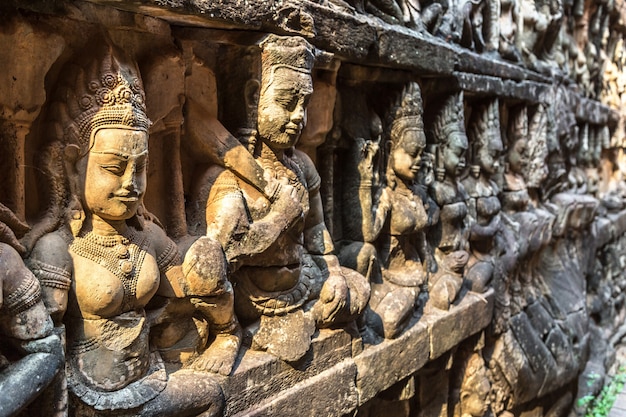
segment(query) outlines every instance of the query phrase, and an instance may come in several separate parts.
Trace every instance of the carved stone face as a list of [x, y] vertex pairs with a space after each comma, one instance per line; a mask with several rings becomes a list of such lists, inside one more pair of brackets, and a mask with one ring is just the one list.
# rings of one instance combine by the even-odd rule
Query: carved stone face
[[480, 360], [481, 366], [477, 366], [473, 368], [474, 373], [471, 375], [466, 375], [466, 380], [462, 389], [461, 396], [461, 405], [462, 417], [481, 417], [485, 415], [490, 404], [489, 397], [491, 386], [484, 363]]
[[106, 220], [124, 220], [129, 219], [135, 215], [144, 195], [146, 187], [146, 170], [148, 155], [148, 136], [145, 131], [119, 128], [104, 128], [96, 132], [90, 152], [78, 161], [77, 166], [81, 182], [80, 186], [83, 191], [83, 201], [86, 210]]
[[399, 140], [399, 145], [393, 150], [392, 159], [392, 168], [397, 177], [405, 181], [410, 182], [415, 180], [419, 171], [421, 164], [422, 155], [426, 142], [425, 136], [423, 130], [415, 129], [404, 129], [401, 134], [402, 136]]
[[308, 73], [281, 66], [274, 68], [273, 77], [269, 77], [269, 85], [262, 85], [259, 98], [258, 121], [258, 133], [262, 140], [273, 149], [286, 149], [294, 146], [299, 138], [306, 122], [306, 107], [313, 90], [311, 77]]
[[511, 171], [521, 174], [525, 171], [528, 165], [527, 154], [527, 148], [526, 144], [524, 140], [517, 140], [509, 150], [508, 155], [508, 161]]
[[468, 146], [467, 137], [462, 132], [457, 132], [451, 134], [447, 145], [444, 145], [443, 154], [443, 163], [446, 174], [450, 177], [455, 177], [460, 175], [466, 164], [465, 157], [465, 152]]
[[485, 374], [484, 378], [480, 379], [474, 389], [466, 393], [462, 400], [462, 408], [463, 416], [481, 417], [484, 416], [487, 411], [489, 404], [488, 396], [490, 389], [490, 384]]
[[478, 164], [481, 170], [489, 175], [496, 174], [500, 166], [499, 159], [503, 149], [502, 142], [498, 139], [489, 140], [487, 146], [480, 147], [478, 154]]

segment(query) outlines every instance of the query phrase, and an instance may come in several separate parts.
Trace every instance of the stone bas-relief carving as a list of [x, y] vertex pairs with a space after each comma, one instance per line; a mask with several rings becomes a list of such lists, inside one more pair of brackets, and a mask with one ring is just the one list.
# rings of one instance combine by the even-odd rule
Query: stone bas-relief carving
[[462, 287], [465, 269], [469, 259], [468, 249], [468, 230], [466, 224], [467, 208], [467, 195], [459, 177], [465, 167], [465, 155], [468, 145], [463, 116], [463, 101], [462, 94], [454, 94], [444, 99], [430, 124], [432, 153], [435, 157], [435, 180], [430, 187], [430, 192], [433, 199], [441, 208], [439, 221], [430, 232], [429, 236], [434, 247], [438, 270], [429, 280], [430, 304], [440, 309], [448, 309], [457, 297]]
[[428, 195], [426, 188], [419, 180], [426, 140], [422, 116], [423, 107], [420, 89], [418, 83], [411, 83], [406, 86], [389, 111], [385, 140], [381, 147], [387, 151], [384, 157], [386, 168], [384, 172], [376, 172], [379, 168], [375, 165], [381, 145], [380, 138], [376, 135], [381, 120], [373, 114], [373, 139], [354, 138], [350, 156], [356, 158], [347, 174], [353, 177], [345, 179], [346, 189], [343, 219], [347, 229], [352, 231], [354, 243], [347, 244], [342, 249], [340, 256], [342, 263], [354, 268], [370, 280], [372, 287], [372, 296], [366, 316], [367, 325], [386, 338], [396, 337], [408, 323], [416, 309], [420, 292], [427, 284], [432, 254], [427, 242], [424, 229], [436, 223], [439, 216], [439, 207]]
[[[55, 333], [52, 321], [44, 305], [41, 294], [41, 288], [37, 280], [24, 264], [20, 254], [25, 252], [25, 248], [17, 239], [16, 234], [20, 236], [29, 229], [8, 208], [0, 203], [0, 263], [3, 271], [1, 284], [2, 296], [0, 300], [0, 335], [0, 388], [2, 392], [2, 403], [0, 411], [3, 415], [14, 415], [23, 410], [49, 385], [53, 382], [56, 374], [61, 370], [63, 363], [63, 349], [59, 335]], [[67, 405], [62, 394], [56, 398], [54, 393], [44, 391], [43, 396], [49, 398], [48, 409], [49, 415], [62, 415]], [[54, 387], [48, 391], [55, 391]]]
[[251, 347], [269, 352], [287, 361], [297, 361], [308, 351], [315, 329], [353, 321], [363, 310], [369, 298], [369, 285], [359, 273], [341, 267], [333, 252], [333, 242], [325, 226], [319, 190], [320, 177], [308, 156], [294, 147], [306, 122], [306, 109], [312, 90], [311, 73], [315, 50], [301, 37], [282, 38], [271, 35], [260, 44], [262, 70], [259, 79], [249, 80], [247, 106], [257, 104], [257, 125], [252, 152], [256, 161], [263, 169], [265, 178], [276, 183], [276, 190], [269, 199], [234, 176], [232, 172], [216, 167], [209, 170], [202, 179], [201, 201], [206, 200], [207, 235], [221, 242], [232, 270], [231, 279], [235, 284], [237, 316], [246, 324], [257, 322]]
[[500, 241], [501, 225], [499, 190], [498, 186], [492, 178], [498, 173], [500, 166], [499, 162], [503, 147], [500, 135], [500, 130], [498, 102], [494, 100], [486, 106], [478, 108], [469, 129], [473, 152], [470, 173], [462, 182], [468, 196], [468, 211], [470, 222], [470, 233], [469, 238], [471, 253], [468, 268], [467, 277], [471, 283], [471, 287], [474, 291], [481, 292], [486, 289], [494, 273], [495, 259], [502, 251], [502, 245]]
[[[67, 333], [67, 383], [70, 394], [70, 411], [76, 415], [107, 415], [120, 412], [135, 415], [168, 415], [175, 412], [181, 415], [219, 415], [224, 401], [220, 387], [208, 374], [185, 369], [168, 374], [161, 358], [150, 340], [150, 328], [159, 321], [159, 309], [151, 310], [148, 303], [157, 297], [172, 298], [188, 297], [199, 313], [218, 326], [236, 326], [232, 308], [232, 290], [225, 276], [225, 260], [218, 244], [201, 237], [190, 249], [182, 266], [177, 247], [143, 209], [142, 200], [146, 184], [149, 121], [145, 113], [145, 97], [140, 77], [135, 66], [113, 47], [103, 43], [90, 45], [93, 50], [65, 70], [55, 101], [50, 110], [55, 141], [48, 145], [64, 159], [65, 171], [53, 173], [58, 193], [68, 192], [68, 206], [62, 208], [58, 229], [41, 237], [36, 243], [29, 258], [29, 263], [42, 284], [44, 301], [57, 326], [65, 326]], [[231, 302], [220, 301], [226, 296]]]
[[[7, 182], [0, 185], [0, 257], [4, 270], [0, 314], [0, 415], [350, 415], [392, 411], [398, 415], [561, 415], [585, 412], [575, 400], [599, 392], [603, 382], [587, 383], [592, 375], [607, 375], [624, 332], [624, 213], [623, 32], [611, 4], [540, 2], [343, 2], [336, 0], [270, 10], [256, 1], [215, 9], [195, 1], [198, 13], [171, 2], [169, 10], [155, 4], [115, 3], [126, 12], [98, 2], [57, 2], [58, 8], [28, 5], [26, 14], [7, 7], [11, 28], [1, 32], [8, 48], [0, 53], [0, 65], [11, 78], [0, 84], [0, 159]], [[24, 49], [39, 64], [21, 74], [3, 62], [25, 62]], [[42, 60], [42, 39], [62, 43]], [[84, 35], [104, 32], [114, 41], [95, 41]], [[18, 36], [36, 25], [39, 36]], [[124, 53], [108, 45], [124, 45]]]

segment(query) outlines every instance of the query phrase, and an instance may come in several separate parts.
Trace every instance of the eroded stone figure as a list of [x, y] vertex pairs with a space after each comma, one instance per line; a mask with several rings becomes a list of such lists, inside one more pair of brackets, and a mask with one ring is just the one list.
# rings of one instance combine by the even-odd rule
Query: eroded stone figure
[[[7, 416], [17, 415], [40, 395], [42, 390], [50, 384], [63, 365], [63, 349], [60, 338], [54, 331], [53, 323], [43, 303], [39, 282], [24, 264], [20, 253], [24, 253], [25, 249], [16, 238], [16, 232], [19, 236], [28, 229], [8, 208], [0, 203], [0, 266], [2, 273], [0, 280], [0, 415]], [[66, 410], [66, 402], [61, 398], [52, 398], [53, 402], [41, 403], [38, 399], [38, 404], [47, 408], [46, 415], [63, 415]]]
[[405, 88], [389, 112], [385, 149], [386, 170], [384, 183], [380, 184], [374, 163], [379, 147], [378, 141], [355, 138], [350, 155], [357, 158], [352, 174], [356, 178], [346, 179], [347, 184], [353, 183], [354, 189], [346, 190], [344, 207], [346, 228], [354, 231], [353, 240], [362, 240], [343, 247], [340, 256], [342, 263], [355, 269], [371, 280], [372, 295], [366, 317], [368, 325], [386, 338], [396, 337], [404, 328], [416, 309], [418, 296], [423, 286], [427, 284], [428, 266], [424, 260], [431, 256], [423, 229], [437, 222], [439, 214], [439, 207], [428, 195], [425, 187], [418, 182], [418, 175], [422, 165], [422, 157], [426, 144], [422, 115], [423, 108], [420, 89], [418, 83], [410, 83]]
[[430, 304], [437, 308], [447, 310], [457, 297], [463, 283], [464, 271], [468, 261], [468, 244], [469, 230], [466, 225], [467, 205], [467, 195], [459, 177], [465, 167], [465, 155], [468, 145], [463, 116], [463, 97], [461, 92], [447, 97], [439, 108], [430, 126], [431, 142], [434, 148], [436, 178], [430, 189], [430, 194], [440, 208], [439, 222], [430, 231], [430, 238], [434, 247], [438, 270], [429, 280]]
[[531, 283], [536, 260], [534, 256], [541, 248], [551, 241], [554, 222], [554, 216], [547, 211], [535, 205], [528, 187], [528, 181], [537, 186], [543, 181], [547, 173], [544, 159], [547, 152], [537, 149], [529, 149], [529, 142], [534, 144], [533, 148], [541, 148], [536, 140], [529, 140], [530, 135], [539, 135], [540, 132], [529, 130], [529, 125], [527, 107], [513, 111], [513, 118], [509, 122], [508, 135], [509, 143], [503, 189], [501, 197], [503, 212], [507, 214], [505, 218], [508, 230], [515, 236], [518, 267], [516, 271], [511, 271], [510, 288], [506, 293], [513, 296], [513, 304], [506, 306], [504, 314], [500, 317], [499, 312], [496, 319], [508, 316], [523, 309], [529, 299], [535, 296], [536, 288]]
[[177, 247], [148, 216], [142, 206], [146, 183], [149, 121], [145, 112], [145, 98], [141, 80], [135, 65], [118, 50], [105, 41], [91, 45], [79, 61], [66, 67], [51, 109], [51, 131], [53, 139], [47, 150], [59, 158], [56, 168], [65, 169], [48, 173], [53, 177], [57, 203], [67, 201], [67, 206], [57, 209], [59, 227], [38, 240], [30, 256], [30, 265], [43, 286], [44, 301], [57, 326], [65, 325], [67, 333], [67, 378], [72, 413], [83, 416], [116, 415], [166, 416], [171, 415], [218, 415], [223, 405], [222, 390], [209, 373], [183, 369], [172, 373], [166, 372], [163, 361], [151, 341], [151, 326], [158, 322], [160, 309], [152, 309], [151, 300], [187, 297], [202, 317], [215, 325], [229, 328], [233, 324], [232, 291], [225, 275], [226, 264], [219, 244], [202, 237], [190, 248], [182, 265]]
[[468, 130], [472, 153], [472, 159], [470, 167], [470, 173], [462, 182], [469, 197], [468, 202], [469, 211], [468, 216], [470, 227], [469, 239], [471, 251], [467, 274], [472, 290], [478, 292], [484, 292], [494, 273], [495, 259], [499, 252], [497, 235], [501, 230], [500, 202], [498, 197], [499, 189], [493, 178], [498, 172], [500, 166], [499, 159], [504, 147], [500, 137], [500, 127], [498, 105], [498, 100], [493, 100], [489, 103], [476, 108]]
[[517, 48], [518, 24], [519, 12], [519, 4], [517, 0], [500, 0], [499, 34], [498, 49], [499, 54], [505, 59], [516, 62], [520, 62], [522, 58]]
[[549, 70], [549, 67], [555, 65], [553, 53], [553, 49], [558, 39], [563, 18], [563, 2], [560, 0], [522, 0], [520, 8], [521, 18], [520, 32], [517, 37], [518, 47], [528, 65], [535, 70], [542, 72]]
[[201, 189], [197, 191], [199, 201], [206, 200], [207, 234], [222, 244], [232, 271], [231, 280], [235, 284], [236, 312], [241, 321], [251, 325], [247, 330], [254, 334], [251, 347], [269, 352], [287, 361], [296, 361], [307, 352], [315, 329], [350, 322], [362, 312], [369, 298], [369, 285], [360, 274], [342, 267], [333, 253], [334, 245], [324, 223], [319, 187], [320, 178], [310, 158], [294, 147], [306, 122], [306, 107], [312, 91], [311, 73], [314, 57], [313, 47], [302, 38], [270, 35], [260, 44], [262, 65], [261, 80], [249, 79], [246, 100], [248, 108], [257, 104], [257, 127], [249, 144], [257, 163], [263, 168], [265, 177], [278, 185], [269, 199], [229, 171], [217, 166], [211, 168], [200, 179]]
[[454, 415], [458, 417], [481, 417], [487, 414], [490, 402], [489, 397], [491, 385], [485, 363], [480, 353], [473, 353], [467, 360], [460, 389], [460, 400], [458, 410]]

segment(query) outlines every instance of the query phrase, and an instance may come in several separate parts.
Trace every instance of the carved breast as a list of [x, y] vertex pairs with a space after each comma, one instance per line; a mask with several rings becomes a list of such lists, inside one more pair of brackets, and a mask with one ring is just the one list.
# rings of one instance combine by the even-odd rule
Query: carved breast
[[[73, 244], [70, 249], [74, 264], [74, 277], [71, 291], [81, 315], [87, 317], [108, 318], [132, 310], [143, 308], [154, 295], [158, 289], [160, 281], [160, 274], [155, 257], [151, 253], [132, 244], [124, 250], [120, 246], [116, 252], [114, 248], [109, 248], [108, 255], [99, 257], [92, 253], [87, 252], [81, 247]], [[127, 258], [126, 252], [130, 252]]]
[[427, 224], [427, 217], [423, 208], [423, 204], [421, 200], [418, 196], [408, 196], [403, 194], [395, 193], [392, 200], [392, 206], [390, 222], [390, 231], [392, 235], [409, 235], [420, 231]]
[[483, 219], [490, 219], [500, 211], [501, 207], [498, 197], [494, 196], [484, 197], [477, 198], [476, 203], [476, 208], [478, 216]]

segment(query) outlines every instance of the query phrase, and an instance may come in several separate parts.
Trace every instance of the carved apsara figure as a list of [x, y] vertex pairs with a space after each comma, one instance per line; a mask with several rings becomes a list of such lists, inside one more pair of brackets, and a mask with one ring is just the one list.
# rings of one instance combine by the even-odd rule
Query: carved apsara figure
[[221, 389], [208, 372], [181, 370], [168, 374], [160, 357], [151, 342], [151, 327], [157, 320], [159, 311], [149, 308], [157, 296], [166, 299], [188, 297], [200, 315], [213, 325], [230, 330], [235, 324], [232, 307], [232, 290], [225, 276], [225, 260], [219, 244], [206, 238], [199, 239], [190, 249], [182, 266], [177, 247], [161, 228], [150, 220], [142, 208], [148, 158], [148, 129], [150, 122], [145, 113], [145, 98], [140, 76], [134, 63], [106, 41], [101, 41], [83, 54], [80, 61], [67, 66], [50, 110], [53, 141], [47, 150], [54, 155], [51, 174], [57, 204], [67, 204], [50, 213], [60, 215], [57, 229], [37, 240], [29, 259], [30, 265], [42, 284], [45, 303], [57, 326], [65, 326], [67, 333], [66, 368], [71, 407], [75, 415], [88, 416], [121, 413], [144, 416], [189, 415], [217, 415], [224, 403]]
[[[526, 303], [526, 299], [534, 296], [537, 289], [532, 284], [534, 263], [531, 262], [533, 255], [551, 240], [554, 221], [554, 216], [544, 209], [535, 206], [528, 187], [528, 182], [539, 185], [547, 173], [545, 165], [545, 157], [547, 153], [547, 143], [543, 143], [546, 150], [542, 150], [538, 138], [529, 141], [529, 135], [541, 136], [536, 121], [532, 123], [535, 128], [531, 131], [529, 127], [527, 108], [523, 107], [514, 111], [512, 118], [509, 122], [508, 135], [509, 143], [503, 190], [501, 195], [503, 212], [506, 213], [505, 219], [508, 228], [513, 234], [517, 243], [517, 264], [521, 266], [517, 271], [513, 272], [514, 277], [510, 280], [511, 290], [506, 294], [514, 294], [514, 306], [506, 306], [504, 316], [509, 317], [509, 312], [513, 313], [519, 311]], [[529, 149], [529, 142], [534, 144], [533, 149]], [[534, 116], [541, 116], [539, 112]]]
[[[52, 382], [64, 363], [63, 349], [60, 338], [54, 331], [53, 323], [43, 303], [39, 282], [25, 265], [20, 254], [25, 252], [25, 248], [19, 243], [16, 235], [21, 236], [28, 228], [4, 205], [0, 204], [0, 266], [2, 273], [0, 280], [0, 415], [7, 416], [17, 415], [37, 397]], [[53, 403], [45, 402], [47, 416], [64, 415], [67, 404], [64, 397], [52, 399]]]
[[430, 187], [431, 196], [440, 207], [439, 222], [430, 230], [430, 237], [434, 247], [438, 270], [429, 280], [430, 304], [438, 308], [447, 310], [460, 292], [463, 282], [464, 270], [469, 258], [468, 251], [468, 243], [469, 231], [466, 225], [467, 205], [467, 195], [459, 177], [465, 167], [465, 154], [468, 147], [468, 143], [463, 118], [463, 97], [461, 93], [451, 95], [445, 99], [435, 116], [430, 126], [431, 141], [434, 145], [436, 181]]
[[257, 162], [263, 169], [264, 175], [279, 184], [272, 196], [267, 198], [229, 171], [217, 166], [210, 168], [201, 179], [198, 201], [206, 200], [207, 234], [222, 244], [232, 271], [231, 279], [235, 285], [237, 317], [249, 325], [260, 319], [257, 329], [253, 331], [252, 347], [272, 353], [285, 360], [296, 361], [308, 351], [315, 328], [350, 322], [362, 312], [369, 298], [369, 285], [359, 273], [341, 267], [333, 252], [334, 246], [324, 222], [320, 193], [320, 177], [309, 157], [294, 147], [306, 122], [306, 107], [312, 91], [311, 73], [314, 57], [313, 47], [302, 38], [270, 35], [260, 44], [262, 65], [261, 79], [248, 80], [246, 101], [249, 108], [257, 104], [257, 129], [251, 137], [250, 148]]
[[498, 197], [499, 189], [493, 178], [498, 172], [500, 164], [499, 159], [504, 147], [500, 137], [500, 127], [498, 105], [498, 100], [492, 100], [487, 104], [476, 108], [468, 132], [472, 151], [470, 173], [462, 182], [469, 197], [468, 201], [470, 230], [469, 238], [471, 253], [468, 265], [467, 278], [471, 283], [473, 291], [484, 292], [494, 273], [494, 260], [499, 251], [496, 236], [501, 229], [500, 202]]
[[344, 217], [345, 229], [355, 231], [353, 240], [360, 240], [344, 247], [340, 255], [341, 263], [353, 268], [371, 280], [372, 294], [366, 318], [369, 326], [386, 338], [396, 337], [405, 327], [415, 310], [419, 293], [427, 282], [428, 270], [423, 258], [431, 255], [423, 229], [437, 222], [439, 213], [438, 207], [418, 180], [423, 152], [426, 146], [422, 115], [423, 108], [419, 84], [412, 82], [407, 85], [389, 112], [387, 133], [389, 146], [387, 146], [385, 184], [377, 184], [374, 160], [379, 147], [377, 142], [356, 138], [352, 155], [358, 157], [355, 190], [347, 190], [345, 200], [358, 197], [357, 203], [343, 209], [348, 211]]
[[518, 49], [517, 48], [518, 25], [519, 13], [520, 13], [518, 0], [500, 0], [499, 34], [498, 51], [501, 56], [509, 61], [520, 62], [522, 58]]
[[564, 14], [563, 11], [563, 2], [560, 0], [522, 0], [520, 8], [521, 22], [519, 26], [520, 32], [517, 38], [517, 46], [529, 66], [537, 71], [544, 72], [549, 70], [549, 66], [555, 65], [553, 53], [553, 49], [558, 39]]

